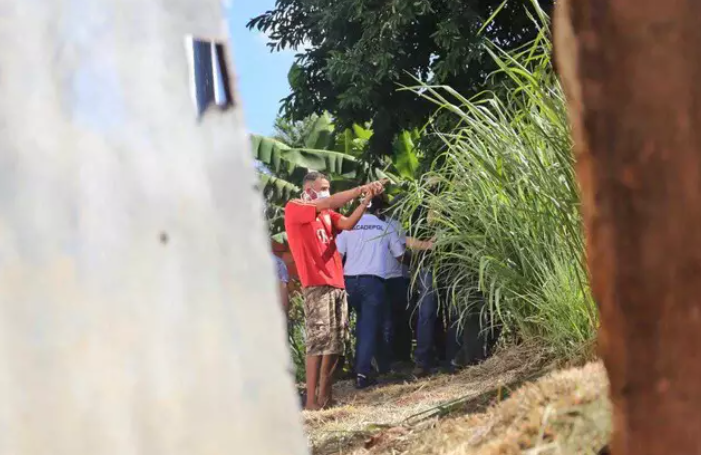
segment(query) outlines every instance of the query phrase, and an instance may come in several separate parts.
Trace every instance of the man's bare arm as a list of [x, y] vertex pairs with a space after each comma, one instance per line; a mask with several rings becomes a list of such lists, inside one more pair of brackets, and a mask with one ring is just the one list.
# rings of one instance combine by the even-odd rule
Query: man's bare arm
[[383, 193], [384, 191], [384, 187], [382, 182], [374, 182], [363, 187], [365, 196], [361, 203], [350, 216], [341, 218], [338, 223], [338, 228], [342, 230], [352, 230], [359, 221], [374, 197]]
[[412, 237], [406, 236], [406, 245], [410, 250], [419, 251], [424, 251], [433, 249], [434, 244], [432, 240], [426, 241], [422, 241]]
[[364, 187], [357, 187], [345, 191], [334, 194], [327, 198], [314, 200], [309, 203], [315, 206], [318, 213], [325, 210], [336, 210], [342, 207], [352, 200], [361, 196], [363, 192]]
[[320, 212], [324, 210], [336, 210], [342, 207], [352, 200], [357, 198], [364, 194], [374, 193], [375, 194], [380, 194], [384, 189], [384, 181], [377, 181], [379, 182], [374, 182], [335, 194], [334, 194], [327, 198], [323, 199], [318, 199], [310, 202], [308, 202], [316, 207], [317, 212]]
[[359, 221], [366, 210], [373, 195], [370, 191], [359, 205], [353, 212], [350, 216], [346, 217], [342, 217], [338, 222], [338, 226], [337, 227], [341, 230], [352, 230]]

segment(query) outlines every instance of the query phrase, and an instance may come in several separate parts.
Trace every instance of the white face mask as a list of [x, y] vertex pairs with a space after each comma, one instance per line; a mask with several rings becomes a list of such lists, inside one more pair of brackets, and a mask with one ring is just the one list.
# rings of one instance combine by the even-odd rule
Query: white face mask
[[[309, 202], [313, 200], [329, 198], [331, 194], [330, 195], [330, 191], [323, 191], [317, 192], [313, 189], [309, 189], [309, 192], [305, 191], [303, 194], [303, 200]], [[309, 193], [313, 193], [316, 197], [311, 197], [313, 196]]]

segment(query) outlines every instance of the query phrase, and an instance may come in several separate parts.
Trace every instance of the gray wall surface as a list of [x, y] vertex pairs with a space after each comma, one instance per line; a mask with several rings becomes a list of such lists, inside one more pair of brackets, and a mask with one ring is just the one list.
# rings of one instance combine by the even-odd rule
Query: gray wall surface
[[217, 0], [0, 0], [0, 195], [0, 455], [120, 455], [301, 454], [306, 452], [285, 342], [283, 316], [278, 308], [259, 195], [254, 192], [254, 171], [240, 110], [208, 111], [198, 123], [191, 96], [184, 42], [185, 34], [226, 40], [222, 7]]

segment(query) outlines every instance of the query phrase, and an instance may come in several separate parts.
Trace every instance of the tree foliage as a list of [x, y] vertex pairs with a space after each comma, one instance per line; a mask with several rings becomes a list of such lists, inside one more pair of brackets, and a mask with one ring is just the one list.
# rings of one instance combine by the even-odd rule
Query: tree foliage
[[[327, 110], [342, 129], [371, 122], [374, 132], [370, 146], [374, 155], [389, 155], [396, 136], [402, 131], [422, 127], [432, 113], [432, 107], [411, 91], [397, 91], [398, 85], [414, 85], [417, 79], [431, 85], [448, 85], [467, 97], [487, 87], [489, 76], [496, 68], [492, 59], [487, 56], [483, 44], [487, 39], [508, 51], [534, 39], [537, 33], [537, 25], [527, 10], [530, 0], [278, 0], [274, 9], [252, 19], [247, 26], [267, 34], [271, 50], [296, 49], [300, 51], [288, 77], [293, 93], [283, 100], [283, 111], [287, 119], [298, 121]], [[537, 0], [548, 11], [554, 0]]]
[[284, 143], [289, 146], [295, 148], [329, 149], [333, 146], [334, 136], [334, 126], [329, 114], [325, 113], [321, 115], [314, 114], [301, 120], [291, 120], [281, 116], [277, 117], [274, 126], [275, 132], [274, 139]]

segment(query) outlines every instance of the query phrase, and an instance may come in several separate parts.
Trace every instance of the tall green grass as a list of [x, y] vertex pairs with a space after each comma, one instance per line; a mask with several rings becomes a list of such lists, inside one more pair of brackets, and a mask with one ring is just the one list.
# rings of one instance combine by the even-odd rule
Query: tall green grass
[[[584, 261], [583, 231], [578, 188], [575, 176], [570, 131], [563, 92], [553, 70], [548, 27], [543, 25], [541, 34], [531, 45], [511, 54], [504, 53], [492, 46], [491, 55], [510, 82], [499, 89], [499, 93], [485, 93], [473, 99], [466, 99], [448, 87], [423, 87], [415, 89], [437, 105], [439, 112], [451, 111], [456, 125], [452, 130], [435, 133], [442, 139], [446, 149], [433, 168], [411, 192], [404, 204], [406, 218], [419, 203], [430, 208], [437, 239], [436, 251], [431, 255], [438, 283], [448, 291], [450, 305], [456, 305], [463, 317], [479, 307], [491, 324], [501, 326], [504, 333], [523, 340], [535, 340], [550, 348], [556, 356], [569, 358], [580, 357], [591, 345], [598, 322]], [[472, 297], [477, 289], [486, 297], [481, 305]], [[421, 226], [414, 225], [409, 228], [416, 232]], [[538, 20], [548, 23], [542, 14]]]

